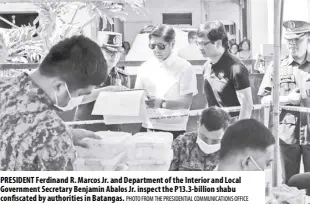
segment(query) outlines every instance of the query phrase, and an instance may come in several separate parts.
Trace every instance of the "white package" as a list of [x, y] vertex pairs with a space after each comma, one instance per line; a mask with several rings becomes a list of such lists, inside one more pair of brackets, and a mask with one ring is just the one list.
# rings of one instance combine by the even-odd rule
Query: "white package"
[[162, 171], [168, 170], [173, 156], [173, 153], [171, 147], [173, 139], [173, 135], [171, 133], [161, 132], [145, 132], [143, 133], [138, 133], [131, 137], [127, 142], [128, 155], [128, 159], [127, 163], [129, 167], [129, 170], [134, 171], [157, 171], [164, 170]]
[[101, 139], [96, 139], [86, 138], [82, 141], [85, 141], [89, 146], [89, 148], [85, 149], [86, 148], [77, 147], [77, 154], [79, 158], [91, 158], [104, 160], [105, 159], [110, 159], [122, 152], [126, 151], [126, 141], [133, 136], [129, 133], [121, 132], [102, 131], [100, 132], [96, 132], [97, 135], [101, 137]]

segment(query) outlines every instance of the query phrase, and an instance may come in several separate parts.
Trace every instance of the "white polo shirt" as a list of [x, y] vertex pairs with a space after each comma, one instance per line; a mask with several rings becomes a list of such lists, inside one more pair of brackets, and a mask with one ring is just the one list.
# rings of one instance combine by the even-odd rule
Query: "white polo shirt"
[[[193, 69], [191, 64], [187, 61], [179, 57], [175, 54], [171, 54], [165, 61], [161, 62], [154, 57], [142, 64], [138, 72], [136, 81], [135, 85], [135, 89], [145, 89], [149, 95], [162, 99], [168, 100], [173, 100], [185, 95], [190, 94], [196, 95], [198, 93], [197, 86], [197, 82], [195, 70]], [[169, 131], [181, 131], [186, 130], [188, 120], [188, 116], [184, 116], [176, 118], [168, 119], [163, 119], [151, 120], [147, 123], [143, 123], [143, 127], [151, 129], [157, 129]], [[163, 115], [170, 115], [176, 113], [184, 112], [188, 112], [188, 110], [181, 110], [155, 109]]]

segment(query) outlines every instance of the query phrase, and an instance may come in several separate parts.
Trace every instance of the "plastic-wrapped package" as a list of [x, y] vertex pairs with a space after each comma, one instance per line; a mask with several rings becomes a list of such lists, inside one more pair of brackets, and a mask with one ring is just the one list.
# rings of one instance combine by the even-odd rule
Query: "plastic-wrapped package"
[[142, 133], [137, 133], [127, 141], [128, 159], [127, 163], [130, 171], [167, 171], [169, 168], [171, 160], [172, 160], [173, 154], [171, 147], [173, 139], [173, 135], [171, 133], [161, 132], [146, 132]]
[[126, 141], [133, 136], [129, 133], [121, 132], [101, 131], [103, 132], [97, 132], [96, 134], [102, 138], [100, 139], [91, 139], [87, 138], [83, 140], [89, 145], [89, 148], [76, 147], [77, 153], [77, 158], [75, 162], [75, 170], [80, 171], [102, 171], [106, 170], [105, 167], [109, 166], [116, 163], [114, 157], [121, 153], [127, 152], [126, 145]]
[[92, 158], [109, 159], [121, 152], [123, 152], [126, 148], [125, 144], [128, 139], [133, 136], [129, 133], [121, 132], [101, 131], [102, 132], [97, 132], [95, 133], [102, 138], [100, 140], [87, 138], [83, 140], [89, 145], [89, 149], [81, 148], [82, 147], [77, 147], [77, 153], [78, 157], [83, 158]]

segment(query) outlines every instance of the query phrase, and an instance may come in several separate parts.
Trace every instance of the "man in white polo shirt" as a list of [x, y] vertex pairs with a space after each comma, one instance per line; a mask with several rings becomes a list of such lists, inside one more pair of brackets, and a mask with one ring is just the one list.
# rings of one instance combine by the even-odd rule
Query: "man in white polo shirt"
[[[176, 35], [174, 29], [168, 25], [160, 25], [152, 30], [152, 31], [149, 35], [149, 46], [153, 51], [154, 57], [147, 61], [141, 66], [136, 79], [135, 89], [145, 89], [150, 97], [150, 98], [147, 102], [148, 108], [154, 108], [158, 114], [159, 111], [164, 115], [168, 115], [176, 112], [176, 110], [188, 111], [189, 109], [194, 95], [198, 94], [196, 75], [189, 62], [179, 57], [172, 51], [175, 44], [175, 39]], [[188, 116], [187, 116], [168, 119], [154, 119], [142, 125], [141, 132], [149, 130], [171, 132], [175, 138], [179, 135], [185, 133], [188, 120]]]

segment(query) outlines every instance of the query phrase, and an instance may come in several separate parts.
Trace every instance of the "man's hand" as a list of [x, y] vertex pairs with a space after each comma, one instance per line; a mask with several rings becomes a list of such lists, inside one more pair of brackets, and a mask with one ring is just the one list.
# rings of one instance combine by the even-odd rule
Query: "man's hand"
[[300, 104], [301, 98], [300, 90], [301, 89], [297, 88], [292, 91], [290, 93], [287, 97], [288, 98], [288, 102], [289, 104], [298, 105]]
[[150, 108], [159, 108], [161, 107], [162, 99], [161, 99], [154, 97], [149, 97], [148, 100], [145, 101], [147, 106]]
[[[292, 90], [291, 93], [289, 95], [285, 96], [280, 96], [279, 98], [280, 104], [284, 105], [291, 104], [295, 105], [299, 105], [301, 100], [301, 95], [299, 91], [299, 88]], [[267, 95], [269, 96], [264, 96], [261, 101], [262, 104], [265, 105], [270, 105], [273, 100], [273, 96], [271, 95]]]
[[269, 105], [270, 104], [272, 100], [272, 96], [270, 95], [266, 95], [268, 96], [264, 96], [261, 100], [261, 104], [265, 105]]
[[82, 129], [72, 129], [73, 139], [73, 143], [75, 146], [79, 146], [85, 148], [89, 148], [89, 145], [85, 142], [83, 142], [83, 139], [88, 138], [97, 139], [101, 139], [101, 137], [97, 135], [93, 132], [88, 130]]

